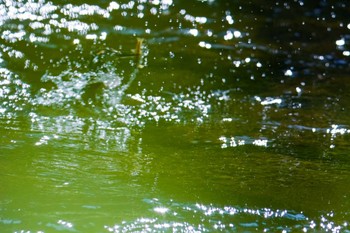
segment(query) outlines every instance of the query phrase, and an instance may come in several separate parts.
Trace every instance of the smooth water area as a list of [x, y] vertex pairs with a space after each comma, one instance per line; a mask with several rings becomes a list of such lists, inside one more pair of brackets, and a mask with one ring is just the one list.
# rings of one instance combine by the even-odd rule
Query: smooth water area
[[72, 1], [44, 0], [22, 1], [0, 0], [0, 232], [350, 232], [350, 64], [350, 4], [346, 1], [264, 1], [184, 0]]

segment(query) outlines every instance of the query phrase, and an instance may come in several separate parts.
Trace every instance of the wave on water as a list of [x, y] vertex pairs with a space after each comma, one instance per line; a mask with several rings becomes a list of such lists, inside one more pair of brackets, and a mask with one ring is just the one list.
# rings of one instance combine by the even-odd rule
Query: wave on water
[[[254, 231], [263, 232], [292, 232], [296, 231], [305, 232], [345, 232], [349, 231], [349, 223], [346, 219], [342, 222], [333, 222], [334, 213], [330, 212], [315, 218], [309, 217], [304, 213], [290, 210], [275, 210], [268, 208], [254, 209], [246, 207], [238, 207], [230, 206], [218, 207], [214, 205], [207, 205], [198, 203], [191, 205], [178, 203], [172, 200], [165, 204], [156, 199], [148, 199], [144, 200], [151, 205], [150, 212], [151, 218], [143, 217], [138, 218], [132, 221], [127, 221], [111, 226], [104, 226], [109, 232], [142, 231], [146, 230], [150, 232], [161, 231], [200, 232], [211, 232], [215, 231], [230, 232]], [[181, 219], [186, 219], [186, 221], [178, 221]]]

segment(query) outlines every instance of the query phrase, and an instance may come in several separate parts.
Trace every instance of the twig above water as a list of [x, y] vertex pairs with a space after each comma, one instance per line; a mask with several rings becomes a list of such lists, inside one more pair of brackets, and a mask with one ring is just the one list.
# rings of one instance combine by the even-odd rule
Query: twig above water
[[101, 50], [97, 52], [97, 55], [102, 55], [108, 53], [117, 55], [119, 57], [123, 58], [136, 57], [134, 56], [138, 57], [143, 55], [142, 46], [143, 48], [144, 38], [137, 38], [135, 49], [132, 49], [131, 52], [124, 52], [110, 48], [106, 48]]

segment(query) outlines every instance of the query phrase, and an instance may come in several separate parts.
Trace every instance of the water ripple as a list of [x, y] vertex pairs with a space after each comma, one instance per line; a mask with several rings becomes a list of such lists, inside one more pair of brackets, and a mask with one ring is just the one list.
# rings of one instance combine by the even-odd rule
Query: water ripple
[[[161, 203], [158, 199], [147, 199], [146, 202], [153, 206], [157, 206], [153, 210], [157, 216], [150, 218], [139, 218], [134, 221], [126, 222], [112, 226], [104, 226], [109, 232], [134, 231], [147, 229], [151, 232], [160, 231], [199, 232], [209, 232], [216, 231], [233, 232], [250, 231], [273, 232], [279, 231], [282, 232], [291, 232], [295, 231], [308, 232], [320, 231], [325, 232], [329, 231], [336, 232], [340, 232], [349, 230], [349, 226], [347, 221], [335, 223], [332, 219], [334, 215], [331, 211], [324, 215], [314, 218], [307, 217], [304, 213], [287, 210], [275, 210], [268, 208], [256, 209], [236, 207], [232, 206], [218, 207], [211, 205], [198, 204], [189, 205], [178, 203], [171, 201], [165, 204]], [[178, 221], [176, 220], [186, 218], [192, 220], [189, 222]], [[252, 218], [251, 222], [241, 220]], [[191, 224], [190, 222], [199, 222], [197, 224]], [[167, 211], [158, 211], [159, 209]]]

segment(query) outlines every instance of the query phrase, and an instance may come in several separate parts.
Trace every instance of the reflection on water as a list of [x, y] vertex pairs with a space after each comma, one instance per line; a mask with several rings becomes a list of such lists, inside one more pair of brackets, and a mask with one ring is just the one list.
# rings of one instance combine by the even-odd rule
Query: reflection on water
[[[212, 0], [208, 1], [191, 1], [151, 0], [98, 2], [82, 1], [71, 3], [52, 1], [7, 1], [0, 2], [0, 174], [0, 229], [11, 232], [73, 231], [78, 232], [180, 231], [185, 232], [222, 231], [308, 232], [325, 231], [348, 231], [350, 165], [348, 156], [350, 127], [348, 89], [350, 25], [348, 20], [349, 8], [347, 1], [329, 2], [274, 2], [268, 3]], [[137, 38], [143, 38], [142, 55], [134, 51]]]
[[[216, 207], [212, 205], [205, 205], [197, 203], [193, 205], [187, 205], [171, 201], [164, 205], [156, 199], [144, 201], [155, 207], [149, 210], [154, 212], [155, 217], [151, 218], [139, 218], [130, 222], [125, 222], [111, 226], [104, 226], [109, 232], [140, 231], [144, 230], [149, 231], [173, 231], [196, 232], [229, 231], [228, 232], [236, 231], [238, 232], [247, 231], [274, 232], [278, 231], [283, 232], [295, 231], [306, 232], [316, 229], [322, 229], [326, 231], [331, 231], [336, 232], [349, 225], [346, 221], [340, 225], [335, 224], [332, 220], [334, 213], [327, 213], [316, 220], [310, 219], [302, 213], [298, 213], [285, 210], [273, 210], [268, 208], [260, 209], [253, 209], [228, 206], [222, 207]], [[178, 222], [177, 219], [190, 219], [198, 224], [192, 224], [188, 222]], [[287, 223], [290, 227], [286, 228], [282, 226]], [[167, 216], [168, 221], [164, 221], [164, 216]]]

